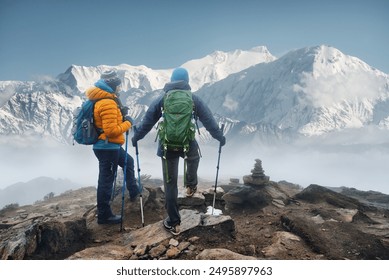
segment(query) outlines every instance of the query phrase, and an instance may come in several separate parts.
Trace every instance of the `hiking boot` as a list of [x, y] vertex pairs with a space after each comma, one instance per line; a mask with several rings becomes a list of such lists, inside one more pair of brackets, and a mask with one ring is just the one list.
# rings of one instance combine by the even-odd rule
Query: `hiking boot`
[[187, 197], [191, 197], [195, 194], [197, 190], [197, 186], [192, 187], [188, 186], [186, 188], [186, 195]]
[[121, 215], [113, 215], [108, 218], [104, 219], [99, 219], [98, 217], [98, 224], [117, 224], [121, 222]]
[[176, 236], [180, 234], [180, 230], [179, 225], [172, 226], [171, 227], [165, 219], [163, 222], [163, 224], [164, 228], [171, 233]]

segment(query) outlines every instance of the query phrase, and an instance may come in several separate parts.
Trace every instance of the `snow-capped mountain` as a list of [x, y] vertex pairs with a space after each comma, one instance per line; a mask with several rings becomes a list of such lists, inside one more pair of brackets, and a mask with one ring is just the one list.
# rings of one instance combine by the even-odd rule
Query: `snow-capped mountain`
[[[216, 51], [211, 54], [199, 59], [190, 60], [182, 65], [190, 72], [190, 83], [193, 91], [197, 90], [207, 83], [214, 83], [224, 78], [233, 73], [236, 73], [249, 67], [264, 62], [269, 62], [277, 59], [263, 46], [259, 46], [246, 51], [244, 50], [237, 50], [229, 52]], [[99, 78], [101, 73], [109, 69], [113, 69], [117, 70], [123, 82], [122, 87], [123, 91], [127, 91], [134, 88], [143, 90], [147, 92], [163, 88], [164, 84], [169, 81], [172, 69], [153, 70], [143, 65], [139, 66], [133, 66], [125, 64], [115, 66], [102, 65], [95, 67], [78, 66], [73, 65], [64, 73], [59, 75], [57, 78], [72, 88], [83, 92], [94, 84]]]
[[0, 135], [40, 136], [47, 136], [61, 142], [71, 143], [72, 113], [75, 108], [81, 104], [81, 98], [72, 94], [72, 91], [63, 83], [56, 81], [43, 81], [39, 82], [25, 82], [7, 83], [3, 84], [2, 91], [7, 92], [14, 90], [16, 93], [11, 96], [0, 109]]
[[326, 46], [318, 46], [293, 51], [270, 63], [260, 64], [229, 76], [225, 79], [211, 86], [200, 89], [197, 94], [203, 98], [214, 113], [247, 122], [248, 124], [261, 123], [271, 124], [278, 129], [308, 136], [320, 135], [349, 128], [359, 128], [370, 125], [374, 125], [384, 129], [388, 129], [389, 109], [389, 76], [371, 67], [357, 58], [345, 55], [335, 48]]
[[122, 81], [122, 85], [121, 86], [123, 91], [127, 91], [133, 88], [141, 89], [147, 92], [159, 88], [163, 88], [163, 86], [169, 78], [170, 73], [169, 70], [154, 70], [142, 65], [143, 66], [133, 66], [125, 64], [123, 64], [116, 66], [112, 66], [102, 65], [94, 67], [81, 66], [73, 65], [67, 69], [65, 73], [58, 75], [58, 79], [69, 86], [75, 91], [79, 91], [79, 94], [81, 94], [95, 83], [100, 77], [101, 73], [107, 70], [114, 69], [117, 71]]
[[260, 63], [267, 63], [275, 60], [276, 58], [269, 52], [267, 48], [263, 46], [259, 46], [246, 51], [241, 50], [237, 50], [230, 52], [215, 51], [215, 52], [201, 59], [190, 60], [181, 66], [189, 70], [190, 76], [190, 83], [193, 91], [196, 91], [206, 84], [212, 84], [225, 78], [231, 74], [236, 73]]
[[[335, 48], [326, 46], [317, 46], [292, 51], [276, 60], [265, 47], [258, 47], [247, 51], [215, 52], [203, 58], [186, 62], [182, 66], [189, 70], [192, 89], [210, 106], [219, 121], [226, 124], [226, 132], [232, 135], [243, 135], [247, 141], [271, 142], [276, 139], [282, 141], [301, 136], [325, 135], [330, 132], [353, 128], [373, 126], [385, 131], [389, 130], [389, 76], [373, 68], [357, 58], [345, 55]], [[58, 75], [58, 80], [37, 82], [0, 82], [0, 135], [25, 135], [38, 134], [52, 137], [61, 142], [71, 142], [70, 131], [73, 110], [81, 104], [81, 92], [92, 85], [98, 79], [102, 71], [113, 68], [118, 70], [124, 81], [122, 97], [131, 110], [131, 115], [139, 120], [147, 109], [151, 101], [159, 94], [162, 87], [168, 81], [172, 69], [155, 70], [142, 66], [123, 65], [116, 66], [99, 66], [95, 67], [71, 66], [65, 73]], [[206, 141], [209, 137], [206, 132], [202, 132], [200, 138]]]
[[[154, 70], [144, 66], [134, 66], [123, 64], [116, 66], [109, 66], [103, 65], [95, 67], [76, 66], [72, 65], [66, 72], [59, 75], [57, 80], [49, 80], [33, 82], [8, 81], [0, 82], [0, 134], [7, 135], [35, 135], [52, 137], [61, 142], [71, 142], [70, 132], [71, 128], [72, 113], [76, 107], [80, 105], [84, 97], [83, 92], [97, 81], [103, 71], [110, 69], [116, 69], [123, 80], [122, 88], [125, 93], [122, 98], [131, 109], [132, 116], [136, 118], [143, 114], [154, 97], [159, 94], [158, 89], [163, 88], [164, 84], [169, 81], [172, 69]], [[217, 51], [212, 54], [200, 59], [191, 60], [183, 65], [191, 74], [191, 85], [193, 90], [200, 88], [206, 83], [214, 83], [227, 76], [259, 63], [271, 61], [275, 59], [265, 47], [257, 47], [247, 51], [239, 50], [228, 52]]]

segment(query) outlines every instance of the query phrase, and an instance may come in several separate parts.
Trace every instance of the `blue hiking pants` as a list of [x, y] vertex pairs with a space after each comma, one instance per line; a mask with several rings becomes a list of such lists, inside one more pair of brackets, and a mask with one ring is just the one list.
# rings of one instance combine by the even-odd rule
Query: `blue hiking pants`
[[[125, 150], [121, 147], [120, 149], [116, 150], [94, 149], [94, 152], [99, 162], [99, 173], [97, 191], [97, 207], [99, 219], [106, 219], [113, 215], [110, 205], [112, 190], [118, 165], [124, 169], [126, 155]], [[134, 159], [127, 153], [126, 180], [126, 186], [131, 197], [135, 197], [139, 191], [135, 177], [134, 164]]]

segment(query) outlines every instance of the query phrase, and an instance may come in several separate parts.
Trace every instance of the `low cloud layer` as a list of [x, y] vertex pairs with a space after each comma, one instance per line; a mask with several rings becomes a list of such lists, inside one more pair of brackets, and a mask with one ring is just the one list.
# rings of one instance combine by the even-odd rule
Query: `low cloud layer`
[[[256, 158], [261, 158], [265, 172], [273, 181], [285, 180], [306, 187], [310, 184], [317, 184], [326, 186], [337, 187], [341, 186], [352, 187], [362, 190], [373, 190], [389, 194], [387, 167], [389, 160], [389, 145], [385, 144], [369, 146], [362, 143], [350, 146], [330, 145], [332, 144], [320, 145], [309, 143], [291, 146], [269, 147], [258, 145], [254, 147], [236, 147], [228, 146], [228, 141], [226, 146], [222, 148], [221, 159], [219, 168], [219, 184], [228, 183], [230, 178], [238, 178], [242, 181], [243, 176], [251, 173]], [[64, 179], [86, 186], [97, 186], [98, 164], [91, 147], [78, 145], [72, 146], [42, 142], [36, 143], [27, 142], [17, 145], [10, 142], [0, 145], [0, 167], [2, 174], [0, 181], [0, 189], [18, 182], [25, 182], [40, 176]], [[156, 155], [156, 144], [147, 147], [145, 143], [139, 142], [139, 154], [141, 174], [148, 174], [155, 178], [162, 178], [161, 161]], [[201, 145], [202, 156], [198, 176], [211, 182], [215, 182], [218, 151], [217, 142], [213, 141], [211, 146]], [[135, 159], [135, 149], [130, 145], [129, 152]], [[181, 160], [179, 174], [183, 175], [183, 160]]]

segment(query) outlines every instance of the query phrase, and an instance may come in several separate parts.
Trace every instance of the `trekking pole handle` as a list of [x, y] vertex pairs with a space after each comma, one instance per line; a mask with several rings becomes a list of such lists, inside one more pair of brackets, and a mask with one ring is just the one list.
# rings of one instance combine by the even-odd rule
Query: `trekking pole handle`
[[[225, 125], [224, 122], [221, 126], [221, 130], [223, 136], [224, 134], [224, 129]], [[219, 155], [221, 152], [222, 145], [220, 144], [219, 144]]]
[[[136, 155], [139, 155], [138, 146], [138, 141], [136, 141], [135, 149], [136, 153]], [[137, 126], [135, 125], [133, 126], [134, 132], [135, 134], [137, 131]]]
[[137, 142], [135, 146], [136, 154], [137, 155], [139, 155], [138, 147], [138, 143]]
[[224, 122], [221, 126], [221, 130], [224, 135], [224, 129], [225, 125]]

